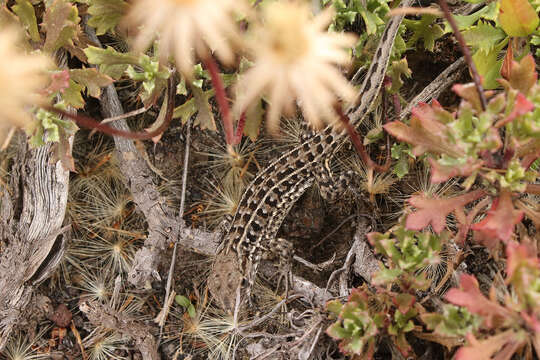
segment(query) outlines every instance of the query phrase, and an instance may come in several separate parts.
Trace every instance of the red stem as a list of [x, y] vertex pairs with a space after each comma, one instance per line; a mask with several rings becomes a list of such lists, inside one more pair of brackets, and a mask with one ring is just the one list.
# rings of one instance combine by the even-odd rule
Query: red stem
[[171, 75], [168, 81], [167, 97], [167, 108], [165, 120], [158, 128], [150, 132], [142, 131], [144, 132], [134, 132], [121, 130], [99, 122], [94, 119], [93, 118], [78, 114], [72, 114], [62, 110], [50, 106], [45, 108], [47, 110], [61, 115], [71, 119], [79, 126], [99, 131], [106, 134], [120, 136], [125, 138], [145, 140], [150, 139], [164, 132], [168, 127], [172, 119], [174, 108], [174, 99], [176, 87], [174, 85], [173, 75]]
[[211, 77], [211, 81], [215, 91], [216, 98], [218, 105], [222, 118], [225, 133], [226, 143], [229, 145], [235, 145], [235, 140], [233, 126], [230, 108], [228, 103], [226, 94], [224, 86], [221, 78], [219, 74], [218, 68], [216, 63], [212, 56], [208, 56], [204, 61], [205, 66], [209, 72]]
[[241, 115], [241, 116], [238, 122], [234, 138], [234, 144], [232, 145], [236, 145], [239, 144], [242, 138], [246, 120], [246, 112], [244, 111]]
[[341, 121], [345, 127], [352, 141], [362, 160], [368, 168], [380, 173], [388, 171], [391, 161], [389, 155], [384, 165], [380, 165], [374, 162], [369, 156], [358, 133], [355, 128], [351, 124], [349, 118], [344, 114], [340, 106], [336, 106], [336, 110], [338, 114]]

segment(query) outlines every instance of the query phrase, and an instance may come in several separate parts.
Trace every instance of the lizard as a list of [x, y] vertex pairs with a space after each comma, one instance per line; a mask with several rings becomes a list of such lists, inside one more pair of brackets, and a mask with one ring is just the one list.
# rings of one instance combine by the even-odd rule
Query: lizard
[[[321, 131], [307, 131], [302, 136], [302, 143], [284, 154], [258, 173], [243, 193], [235, 213], [224, 232], [208, 280], [208, 287], [211, 294], [221, 307], [230, 312], [235, 308], [237, 289], [241, 289], [245, 297], [249, 300], [259, 264], [263, 258], [276, 256], [286, 263], [291, 261], [293, 249], [289, 242], [282, 239], [276, 239], [276, 235], [284, 219], [299, 197], [317, 180], [324, 198], [348, 183], [345, 175], [336, 180], [330, 171], [329, 163], [337, 149], [348, 137], [346, 131], [336, 129], [333, 125], [329, 125]], [[355, 102], [346, 112], [352, 126], [357, 127], [369, 113], [377, 97], [383, 82], [395, 39], [404, 15], [399, 14], [388, 21]], [[402, 7], [408, 6], [413, 0], [402, 0]]]

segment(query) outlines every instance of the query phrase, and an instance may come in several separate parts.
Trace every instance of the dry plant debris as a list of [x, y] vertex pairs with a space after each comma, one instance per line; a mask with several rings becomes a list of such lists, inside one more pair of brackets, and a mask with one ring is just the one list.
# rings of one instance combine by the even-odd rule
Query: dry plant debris
[[[355, 128], [355, 99], [363, 100], [357, 85], [372, 86], [365, 74], [381, 60], [376, 49], [399, 2], [380, 0], [219, 0], [7, 0], [0, 4], [0, 359], [314, 359], [532, 359], [540, 357], [540, 84], [538, 77], [540, 51], [539, 2], [525, 0], [465, 1], [398, 10], [408, 16], [396, 30], [383, 89], [374, 96], [369, 116]], [[285, 238], [296, 253], [284, 287], [278, 276], [292, 264], [278, 263], [274, 253], [266, 251], [251, 297], [227, 282], [239, 267], [236, 254], [216, 255], [245, 192], [263, 191], [251, 181], [276, 158], [311, 139], [327, 124], [347, 129], [352, 141], [338, 145], [335, 160], [322, 159], [320, 167], [342, 176], [325, 175], [295, 203], [287, 203], [289, 214], [276, 238]], [[325, 201], [325, 180], [347, 178], [346, 190]], [[209, 295], [208, 286], [230, 292], [227, 304]], [[210, 277], [211, 262], [231, 271]], [[237, 273], [233, 283], [246, 283], [246, 274]], [[272, 239], [262, 245], [279, 244]]]

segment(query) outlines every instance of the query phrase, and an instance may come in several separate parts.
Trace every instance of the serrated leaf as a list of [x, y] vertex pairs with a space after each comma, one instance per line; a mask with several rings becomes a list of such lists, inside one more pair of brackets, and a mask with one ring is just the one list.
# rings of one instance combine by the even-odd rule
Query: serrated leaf
[[407, 27], [413, 31], [413, 35], [408, 41], [407, 45], [411, 47], [415, 45], [420, 39], [423, 39], [423, 45], [426, 50], [433, 51], [435, 41], [441, 37], [444, 33], [443, 29], [438, 25], [434, 23], [438, 18], [432, 14], [422, 15], [421, 20], [414, 20], [404, 19], [403, 22]]
[[16, 0], [17, 4], [13, 5], [12, 9], [19, 18], [23, 26], [29, 34], [32, 41], [36, 42], [40, 41], [40, 37], [37, 24], [37, 21], [33, 5], [29, 0]]
[[112, 33], [124, 14], [128, 6], [126, 2], [122, 0], [90, 0], [89, 3], [88, 12], [91, 16], [88, 22], [88, 24], [96, 29], [96, 35], [102, 35], [111, 29]]
[[217, 129], [214, 119], [212, 108], [208, 100], [215, 94], [208, 91], [204, 92], [202, 90], [192, 86], [192, 92], [196, 101], [196, 105], [198, 112], [197, 116], [194, 122], [194, 125], [199, 125], [201, 129], [208, 129], [214, 131]]
[[[202, 106], [206, 106], [207, 111], [209, 111], [209, 99], [214, 96], [214, 90], [212, 89], [203, 92], [199, 89], [195, 87], [191, 87], [194, 94], [194, 97], [188, 100], [183, 104], [175, 108], [173, 115], [173, 119], [180, 118], [183, 125], [194, 115], [201, 109], [200, 104], [202, 104]], [[200, 122], [201, 120], [206, 121], [208, 120], [203, 117], [202, 119], [198, 117], [194, 124], [194, 125], [198, 125], [203, 126]], [[213, 128], [207, 127], [205, 128], [212, 130], [216, 130], [215, 123], [212, 116], [211, 120], [213, 123]], [[196, 91], [200, 91], [200, 93], [196, 95], [195, 94]], [[209, 123], [203, 123], [206, 125]]]
[[84, 69], [74, 69], [70, 70], [70, 79], [83, 86], [83, 92], [86, 88], [88, 91], [88, 95], [97, 98], [101, 97], [101, 88], [107, 86], [113, 82], [112, 78], [104, 74], [99, 73], [96, 68], [88, 68]]
[[506, 37], [506, 34], [499, 28], [495, 27], [488, 23], [483, 21], [479, 21], [478, 25], [474, 26], [463, 32], [463, 35], [465, 39], [467, 44], [471, 46], [475, 49], [480, 50], [486, 53], [490, 52], [496, 45], [498, 43]]
[[85, 103], [82, 97], [81, 93], [84, 89], [84, 86], [76, 83], [76, 82], [70, 79], [68, 88], [64, 90], [62, 97], [66, 104], [78, 109], [83, 108]]
[[540, 21], [538, 15], [528, 0], [500, 0], [499, 22], [504, 31], [509, 35], [517, 37], [522, 36], [527, 36], [533, 32], [534, 32]]
[[404, 83], [401, 77], [404, 76], [410, 79], [412, 72], [410, 68], [409, 70], [408, 64], [406, 58], [404, 58], [398, 61], [393, 61], [388, 72], [392, 80], [391, 88], [387, 90], [391, 94], [396, 94], [403, 85]]
[[77, 7], [64, 0], [55, 0], [46, 10], [43, 18], [43, 22], [41, 26], [45, 29], [46, 35], [45, 43], [43, 47], [44, 51], [51, 53], [60, 48], [66, 46], [74, 46], [73, 40], [77, 37], [80, 30], [78, 24], [80, 20]]
[[113, 47], [108, 47], [105, 49], [93, 46], [89, 46], [83, 50], [85, 54], [88, 58], [88, 62], [91, 64], [99, 65], [100, 72], [109, 76], [115, 79], [121, 78], [129, 65], [138, 65], [139, 56], [129, 53], [124, 53], [116, 51]]
[[478, 72], [482, 76], [483, 80], [483, 85], [484, 89], [496, 89], [499, 85], [497, 81], [500, 77], [500, 72], [503, 60], [499, 60], [498, 57], [500, 51], [505, 45], [507, 41], [503, 41], [492, 49], [491, 51], [485, 52], [480, 50], [475, 53], [472, 57]]
[[515, 209], [512, 201], [511, 192], [507, 190], [502, 190], [500, 196], [493, 201], [491, 208], [487, 213], [487, 216], [479, 222], [472, 225], [471, 228], [475, 233], [475, 238], [488, 247], [492, 248], [497, 244], [496, 240], [500, 240], [506, 243], [511, 239], [515, 226], [520, 223], [523, 217], [523, 212]]
[[398, 178], [399, 179], [401, 179], [409, 173], [409, 166], [407, 158], [403, 157], [396, 161], [398, 162], [394, 165], [393, 172]]
[[[498, 16], [498, 8], [499, 10], [498, 2], [492, 2], [474, 13], [469, 15], [454, 15], [454, 19], [455, 19], [459, 29], [463, 30], [468, 28], [474, 24], [480, 19], [495, 21]], [[444, 32], [447, 33], [453, 32], [448, 22], [445, 22]]]
[[462, 209], [467, 204], [484, 196], [485, 192], [482, 190], [476, 190], [465, 194], [456, 196], [449, 198], [441, 198], [436, 196], [430, 197], [423, 195], [415, 195], [411, 196], [408, 202], [417, 209], [417, 210], [407, 216], [406, 227], [409, 230], [421, 230], [430, 224], [436, 233], [441, 233], [446, 226], [446, 217], [453, 211]]

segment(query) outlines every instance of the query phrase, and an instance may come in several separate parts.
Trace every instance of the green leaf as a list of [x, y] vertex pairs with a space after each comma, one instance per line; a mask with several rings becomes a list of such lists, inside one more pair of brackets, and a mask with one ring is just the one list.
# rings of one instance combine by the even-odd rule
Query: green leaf
[[185, 308], [187, 308], [191, 305], [192, 305], [190, 300], [186, 297], [182, 295], [176, 295], [175, 298], [175, 302], [181, 306]]
[[84, 69], [71, 69], [69, 72], [71, 79], [80, 85], [83, 86], [83, 90], [86, 89], [88, 90], [88, 95], [97, 98], [101, 97], [101, 88], [106, 86], [112, 83], [113, 79], [108, 76], [104, 74], [99, 73], [96, 68], [88, 68]]
[[436, 15], [427, 14], [422, 16], [420, 20], [414, 20], [404, 19], [403, 22], [409, 29], [413, 31], [413, 35], [409, 40], [407, 44], [408, 46], [412, 47], [421, 39], [423, 39], [423, 45], [426, 50], [433, 51], [435, 41], [441, 37], [444, 33], [443, 29], [438, 25], [434, 23], [437, 19]]
[[538, 15], [528, 0], [500, 0], [499, 24], [508, 35], [518, 37], [523, 36], [527, 36], [533, 32], [534, 32], [540, 21]]
[[[455, 19], [459, 29], [463, 30], [468, 28], [478, 21], [479, 19], [483, 19], [492, 21], [496, 21], [498, 14], [498, 2], [492, 2], [474, 13], [469, 15], [454, 15], [454, 19]], [[445, 23], [444, 33], [449, 33], [453, 31], [450, 26], [446, 21]]]
[[479, 21], [478, 25], [474, 26], [463, 32], [463, 35], [468, 45], [472, 46], [476, 50], [480, 50], [486, 53], [490, 52], [499, 42], [506, 38], [506, 34], [499, 28], [495, 27], [488, 23], [483, 21]]
[[398, 160], [396, 164], [394, 165], [393, 172], [398, 178], [399, 179], [401, 179], [409, 173], [409, 166], [408, 161], [406, 157], [403, 157]]
[[393, 61], [388, 72], [392, 80], [392, 85], [388, 91], [390, 94], [394, 94], [398, 93], [400, 88], [402, 87], [404, 83], [401, 77], [404, 76], [410, 79], [412, 72], [408, 66], [406, 58], [404, 58], [398, 61]]
[[23, 26], [28, 32], [32, 41], [36, 42], [40, 41], [40, 37], [37, 25], [37, 21], [33, 5], [29, 0], [16, 0], [17, 4], [12, 7], [13, 11], [19, 18]]
[[82, 97], [81, 93], [84, 89], [84, 86], [77, 83], [70, 78], [68, 88], [63, 91], [62, 97], [66, 104], [70, 105], [78, 109], [83, 108], [85, 103]]
[[[201, 110], [208, 112], [210, 111], [209, 99], [214, 96], [214, 90], [212, 89], [203, 92], [199, 89], [192, 86], [192, 90], [194, 97], [188, 100], [183, 104], [175, 108], [173, 115], [173, 119], [180, 118], [182, 123], [185, 124], [190, 118]], [[213, 120], [213, 116], [210, 118], [203, 114], [200, 118], [199, 115], [194, 123], [195, 125], [199, 124], [202, 129], [216, 130], [215, 123]]]
[[89, 3], [88, 12], [91, 16], [88, 22], [88, 24], [96, 29], [96, 35], [102, 35], [109, 31], [114, 32], [114, 28], [115, 28], [126, 11], [128, 4], [122, 0], [90, 0]]
[[380, 25], [384, 24], [384, 20], [383, 22], [377, 15], [373, 13], [368, 11], [365, 7], [360, 4], [359, 4], [358, 8], [359, 12], [363, 19], [366, 25], [366, 33], [369, 35], [376, 34], [378, 25]]
[[257, 139], [258, 135], [259, 135], [260, 125], [264, 116], [264, 111], [262, 107], [262, 101], [257, 101], [249, 106], [246, 112], [246, 120], [244, 128], [244, 135], [248, 136], [253, 142]]
[[491, 51], [487, 52], [480, 50], [475, 53], [472, 57], [477, 69], [478, 73], [482, 76], [484, 80], [483, 85], [485, 89], [493, 89], [498, 88], [499, 84], [496, 80], [501, 77], [500, 72], [503, 60], [499, 60], [498, 57], [499, 53], [505, 45], [507, 41], [503, 41], [498, 45], [494, 47]]
[[115, 79], [119, 79], [122, 77], [129, 65], [138, 65], [139, 60], [139, 56], [129, 53], [124, 53], [116, 51], [114, 48], [110, 47], [103, 49], [98, 47], [90, 46], [83, 50], [85, 54], [88, 58], [88, 62], [91, 64], [99, 65], [100, 72], [109, 76]]
[[73, 40], [77, 38], [80, 31], [79, 24], [80, 19], [78, 15], [78, 8], [65, 0], [56, 0], [49, 6], [48, 6], [43, 17], [43, 21], [42, 26], [46, 33], [45, 43], [43, 47], [44, 51], [51, 53], [62, 47], [69, 46], [73, 47], [74, 45]]
[[196, 318], [196, 311], [194, 305], [190, 303], [187, 309], [188, 313], [188, 314], [192, 319]]
[[329, 312], [336, 318], [338, 317], [341, 311], [343, 306], [340, 301], [336, 300], [332, 300], [332, 301], [327, 302], [326, 306], [326, 310]]
[[398, 277], [402, 274], [402, 270], [400, 269], [390, 269], [384, 268], [375, 273], [373, 277], [372, 282], [374, 285], [382, 285], [392, 283], [396, 281]]
[[349, 335], [347, 331], [340, 326], [340, 324], [336, 322], [331, 325], [327, 330], [327, 334], [331, 337], [335, 339], [343, 339], [347, 337]]

